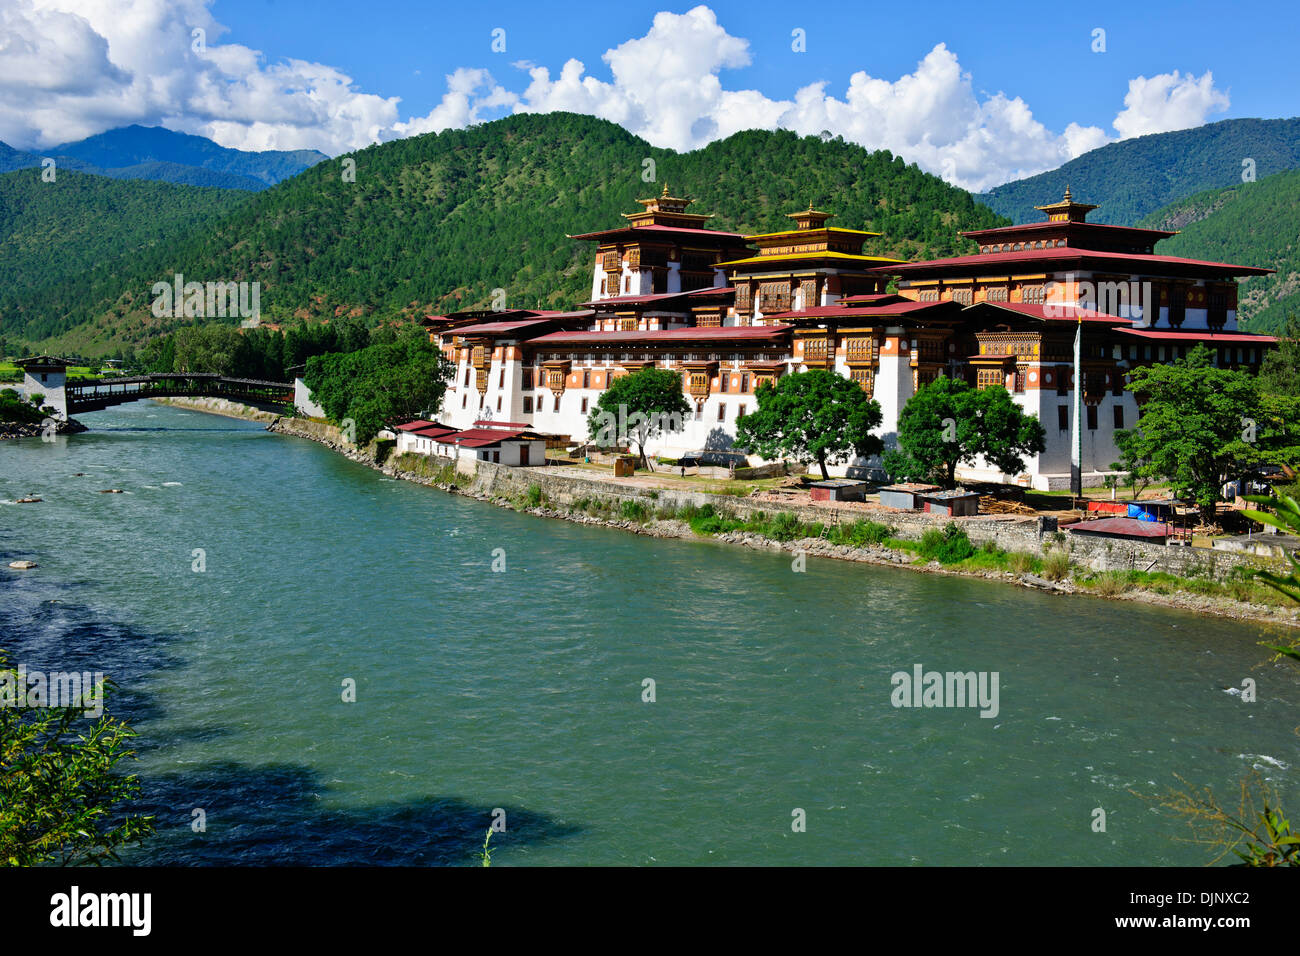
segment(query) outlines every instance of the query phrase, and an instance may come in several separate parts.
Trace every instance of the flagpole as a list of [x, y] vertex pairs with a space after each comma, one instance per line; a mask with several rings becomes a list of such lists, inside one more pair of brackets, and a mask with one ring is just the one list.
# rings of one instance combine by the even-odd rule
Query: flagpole
[[1071, 441], [1071, 492], [1076, 497], [1082, 497], [1082, 474], [1081, 470], [1082, 454], [1082, 410], [1083, 406], [1082, 395], [1084, 384], [1081, 369], [1081, 349], [1082, 313], [1078, 317], [1073, 356], [1074, 361], [1073, 426]]

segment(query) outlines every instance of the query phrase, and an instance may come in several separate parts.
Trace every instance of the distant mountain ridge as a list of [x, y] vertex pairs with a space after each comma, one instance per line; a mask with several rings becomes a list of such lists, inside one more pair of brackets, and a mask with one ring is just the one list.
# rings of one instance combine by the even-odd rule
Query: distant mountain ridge
[[1054, 170], [996, 187], [974, 198], [1019, 224], [1040, 221], [1042, 214], [1033, 207], [1059, 199], [1068, 184], [1077, 200], [1100, 206], [1090, 217], [1091, 221], [1130, 226], [1167, 205], [1203, 191], [1240, 185], [1248, 168], [1257, 180], [1300, 166], [1300, 118], [1226, 120], [1190, 129], [1144, 136], [1118, 142], [1092, 150]]
[[20, 151], [0, 142], [0, 172], [40, 167], [46, 157], [55, 159], [56, 169], [67, 169], [119, 179], [140, 179], [218, 188], [260, 191], [298, 174], [329, 157], [317, 150], [249, 151], [225, 148], [203, 137], [155, 127], [133, 125], [112, 130], [78, 141], [66, 143], [38, 153]]
[[1277, 270], [1275, 274], [1248, 278], [1240, 283], [1239, 310], [1245, 326], [1254, 332], [1280, 332], [1289, 314], [1300, 315], [1300, 169], [1293, 169], [1251, 182], [1199, 193], [1169, 205], [1142, 220], [1140, 226], [1181, 231], [1177, 235], [1161, 242], [1158, 251], [1171, 255], [1260, 266]]

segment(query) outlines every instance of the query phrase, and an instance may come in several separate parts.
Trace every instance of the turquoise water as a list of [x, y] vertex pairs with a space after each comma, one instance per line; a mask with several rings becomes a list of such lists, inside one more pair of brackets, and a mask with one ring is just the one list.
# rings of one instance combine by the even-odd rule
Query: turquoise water
[[[1256, 765], [1296, 804], [1300, 669], [1266, 664], [1266, 626], [893, 569], [811, 559], [802, 575], [788, 558], [701, 541], [659, 540], [527, 516], [385, 477], [306, 441], [268, 434], [255, 425], [142, 402], [84, 416], [92, 432], [50, 442], [0, 443], [0, 570], [16, 557], [38, 560], [37, 571], [0, 571], [0, 646], [32, 669], [94, 664], [119, 682], [118, 708], [137, 725], [148, 805], [159, 815], [159, 833], [131, 863], [471, 863], [496, 808], [505, 810], [506, 831], [493, 837], [493, 864], [1202, 864], [1205, 851], [1173, 841], [1182, 830], [1135, 796], [1176, 784], [1173, 773], [1230, 795], [1244, 771]], [[890, 704], [892, 673], [924, 668], [999, 673], [999, 715], [987, 720], [971, 708], [899, 709]], [[1260, 687], [1253, 705], [1225, 691], [1248, 677]], [[1091, 830], [1095, 807], [1106, 809], [1106, 833]], [[190, 829], [195, 807], [206, 813], [206, 833]], [[806, 832], [792, 832], [794, 810], [806, 812]], [[342, 701], [345, 680], [355, 680], [356, 703]], [[654, 680], [655, 702], [642, 701], [644, 679]], [[492, 571], [495, 549], [504, 549], [505, 571]], [[34, 492], [42, 504], [9, 503]]]

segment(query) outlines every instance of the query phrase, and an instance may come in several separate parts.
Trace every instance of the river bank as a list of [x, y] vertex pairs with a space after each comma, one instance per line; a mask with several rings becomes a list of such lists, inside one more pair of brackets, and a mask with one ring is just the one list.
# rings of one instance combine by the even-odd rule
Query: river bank
[[[0, 422], [0, 440], [36, 437], [40, 437], [44, 432], [45, 426], [41, 423], [30, 423]], [[88, 430], [86, 426], [74, 419], [71, 418], [57, 422], [53, 433], [63, 435], [84, 432]]]
[[[349, 458], [396, 479], [413, 482], [539, 517], [599, 526], [652, 537], [707, 540], [759, 550], [788, 552], [796, 562], [815, 557], [897, 567], [924, 573], [996, 580], [1035, 590], [1141, 603], [1209, 614], [1230, 619], [1300, 627], [1300, 609], [1233, 599], [1222, 594], [1199, 594], [1189, 590], [1162, 591], [1139, 584], [1112, 585], [1115, 575], [1088, 576], [1067, 564], [1063, 577], [1053, 581], [1029, 570], [1007, 570], [1001, 567], [953, 567], [919, 558], [914, 548], [873, 544], [862, 546], [837, 544], [820, 536], [801, 536], [783, 540], [746, 530], [726, 530], [701, 536], [689, 521], [672, 516], [678, 509], [668, 504], [660, 517], [656, 492], [629, 497], [618, 487], [603, 489], [609, 498], [603, 502], [587, 494], [591, 480], [573, 479], [575, 489], [565, 507], [554, 507], [540, 487], [531, 485], [522, 493], [508, 494], [494, 488], [501, 466], [493, 466], [488, 477], [465, 474], [450, 464], [407, 454], [402, 462], [381, 459], [378, 445], [359, 448], [344, 441], [338, 428], [320, 422], [280, 417], [266, 426], [269, 431], [316, 441]], [[767, 515], [789, 514], [798, 523], [807, 517], [796, 510], [764, 504]], [[1041, 566], [1041, 557], [1024, 551], [1022, 565]], [[565, 476], [549, 474], [555, 469], [546, 469], [548, 487], [565, 481]], [[699, 494], [687, 497], [706, 499], [716, 497]], [[913, 543], [890, 539], [899, 546]]]

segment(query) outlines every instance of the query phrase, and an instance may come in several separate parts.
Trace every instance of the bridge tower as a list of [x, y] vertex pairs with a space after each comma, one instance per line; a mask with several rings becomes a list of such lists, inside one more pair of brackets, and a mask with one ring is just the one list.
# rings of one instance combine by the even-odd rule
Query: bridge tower
[[41, 406], [52, 406], [56, 411], [55, 418], [67, 419], [66, 382], [68, 363], [59, 358], [43, 355], [17, 361], [16, 365], [23, 370], [24, 376], [21, 391], [26, 398], [36, 395], [42, 395]]

